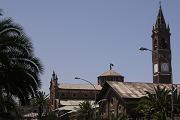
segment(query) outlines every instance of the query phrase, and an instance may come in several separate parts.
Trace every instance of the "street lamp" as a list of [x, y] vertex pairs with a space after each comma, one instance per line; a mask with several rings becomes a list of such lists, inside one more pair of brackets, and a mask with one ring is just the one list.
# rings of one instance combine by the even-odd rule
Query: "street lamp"
[[76, 110], [72, 110], [70, 111], [65, 113], [61, 115], [60, 116], [60, 120], [61, 118], [62, 117], [68, 114], [74, 112], [78, 112]]
[[96, 91], [96, 88], [94, 84], [93, 84], [89, 81], [85, 79], [77, 77], [74, 78], [77, 79], [82, 80], [88, 83], [93, 86], [93, 87]]
[[103, 99], [99, 100], [96, 104], [96, 105], [100, 103], [101, 102], [107, 101], [109, 99]]
[[75, 77], [75, 79], [78, 79], [84, 81], [88, 83], [92, 86], [93, 86], [93, 87], [95, 90], [95, 100], [94, 104], [95, 110], [95, 120], [96, 120], [96, 103], [95, 105], [96, 99], [96, 92], [97, 90], [94, 84], [93, 84], [89, 81], [85, 79], [79, 77]]
[[[101, 102], [107, 101], [109, 99], [103, 99], [99, 100], [96, 104], [97, 105]], [[102, 114], [101, 113], [103, 112], [100, 112], [101, 110], [99, 108], [99, 112], [100, 114], [101, 120], [102, 118]]]
[[145, 51], [149, 51], [153, 52], [153, 51], [147, 48], [142, 47], [138, 50]]
[[[173, 120], [173, 112], [174, 108], [173, 103], [173, 77], [171, 74], [171, 119]], [[145, 51], [149, 51], [153, 53], [153, 54], [157, 54], [157, 52], [154, 52], [154, 51], [147, 48], [142, 47], [138, 50]], [[165, 60], [168, 61], [167, 58], [163, 57], [165, 56], [160, 56]], [[172, 70], [171, 68], [171, 72], [172, 74]]]

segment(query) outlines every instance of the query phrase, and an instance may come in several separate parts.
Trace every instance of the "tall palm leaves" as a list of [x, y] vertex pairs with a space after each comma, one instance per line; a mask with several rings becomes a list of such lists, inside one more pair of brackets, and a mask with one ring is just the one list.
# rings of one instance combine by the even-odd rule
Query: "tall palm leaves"
[[128, 120], [128, 119], [126, 115], [120, 115], [117, 117], [116, 118], [114, 114], [111, 114], [111, 116], [110, 120]]
[[0, 9], [0, 17], [2, 14], [2, 9]]
[[20, 120], [22, 117], [20, 111], [20, 110], [17, 106], [17, 104], [14, 99], [13, 97], [4, 95], [1, 95], [0, 98], [0, 107], [1, 105], [0, 110], [0, 120], [2, 119], [15, 120]]
[[180, 91], [179, 93], [177, 88], [173, 88], [173, 104], [174, 108], [173, 106], [174, 110], [173, 112], [176, 114], [180, 114]]
[[77, 119], [80, 120], [94, 120], [94, 116], [93, 118], [94, 114], [94, 110], [92, 104], [88, 101], [84, 101], [86, 102], [83, 102], [79, 104], [79, 108], [77, 110]]
[[38, 106], [38, 115], [40, 120], [42, 119], [42, 115], [44, 111], [44, 107], [47, 107], [48, 105], [48, 95], [44, 94], [46, 93], [42, 91], [39, 91], [36, 95], [36, 96], [33, 100], [33, 104], [36, 106]]
[[0, 22], [0, 96], [4, 95], [5, 96], [10, 96], [18, 98], [22, 104], [24, 104], [28, 102], [30, 97], [33, 97], [39, 88], [41, 84], [39, 76], [42, 72], [43, 68], [38, 58], [35, 57], [33, 51], [32, 44], [30, 40], [26, 35], [20, 25], [16, 24], [9, 18], [7, 19], [1, 19]]
[[171, 97], [172, 93], [173, 90], [173, 103], [174, 109], [173, 113], [178, 114], [180, 114], [180, 93], [178, 93], [177, 89], [173, 88], [172, 90], [166, 89], [164, 86], [164, 88], [160, 88], [158, 85], [157, 88], [154, 88], [155, 93], [153, 93], [147, 92], [147, 96], [144, 97], [140, 102], [137, 109], [138, 109], [138, 111], [142, 113], [148, 118], [153, 118], [155, 120], [166, 120], [168, 116], [170, 116], [170, 114], [168, 115], [168, 111], [169, 113], [171, 112], [172, 105], [172, 101]]

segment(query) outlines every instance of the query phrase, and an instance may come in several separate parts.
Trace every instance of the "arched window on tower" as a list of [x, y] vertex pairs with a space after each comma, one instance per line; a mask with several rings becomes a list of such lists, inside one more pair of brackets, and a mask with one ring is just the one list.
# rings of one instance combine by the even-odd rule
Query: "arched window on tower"
[[157, 39], [154, 39], [154, 48], [152, 49], [157, 50]]
[[168, 46], [167, 41], [166, 39], [165, 41], [164, 37], [162, 40], [161, 38], [161, 49], [167, 49]]

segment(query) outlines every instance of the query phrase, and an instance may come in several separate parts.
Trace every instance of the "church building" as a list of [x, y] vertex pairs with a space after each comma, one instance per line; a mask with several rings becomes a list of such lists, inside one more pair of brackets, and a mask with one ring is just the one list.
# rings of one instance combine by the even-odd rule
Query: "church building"
[[110, 64], [110, 70], [107, 71], [102, 74], [98, 77], [98, 84], [88, 84], [90, 83], [85, 84], [81, 84], [65, 83], [58, 83], [58, 78], [56, 73], [54, 71], [50, 82], [50, 110], [54, 111], [58, 111], [60, 114], [59, 116], [67, 112], [74, 111], [79, 107], [79, 104], [85, 101], [90, 101], [94, 103], [100, 90], [101, 90], [106, 81], [112, 81], [123, 82], [125, 78], [118, 73], [113, 70], [112, 69], [113, 64]]
[[[155, 93], [154, 88], [158, 86], [162, 88], [166, 88], [170, 90], [172, 89], [172, 86], [178, 90], [179, 92], [180, 90], [180, 85], [174, 84], [173, 83], [172, 75], [171, 56], [171, 55], [170, 34], [171, 36], [169, 24], [168, 26], [166, 23], [163, 14], [161, 6], [160, 6], [155, 25], [153, 26], [152, 33], [152, 50], [145, 48], [140, 48], [140, 50], [144, 50], [151, 51], [152, 53], [153, 78], [153, 79], [152, 83], [132, 82], [127, 82], [107, 81], [104, 85], [98, 96], [97, 101], [103, 100], [104, 99], [106, 101], [102, 101], [99, 105], [101, 114], [101, 119], [104, 120], [110, 120], [110, 119], [112, 115], [116, 117], [122, 116], [124, 115], [128, 116], [129, 119], [140, 119], [141, 115], [137, 112], [137, 105], [141, 98], [145, 96], [147, 91], [151, 93]], [[180, 119], [179, 117], [178, 120]]]
[[169, 25], [166, 24], [163, 14], [161, 6], [160, 6], [155, 24], [152, 30], [152, 50], [145, 48], [140, 48], [140, 50], [147, 50], [152, 52], [153, 79], [152, 83], [134, 82], [126, 82], [123, 76], [113, 70], [112, 69], [113, 64], [110, 64], [110, 69], [104, 73], [97, 77], [98, 84], [72, 84], [58, 83], [58, 78], [55, 72], [53, 72], [52, 77], [50, 83], [50, 109], [54, 111], [58, 110], [64, 113], [75, 110], [81, 102], [88, 100], [94, 102], [99, 103], [100, 119], [105, 120], [110, 120], [111, 115], [117, 117], [120, 115], [127, 115], [131, 119], [138, 119], [139, 115], [136, 110], [137, 105], [141, 98], [145, 96], [147, 91], [151, 93], [155, 93], [154, 88], [158, 86], [163, 87], [167, 87], [165, 88], [170, 89], [175, 86], [177, 90], [180, 91], [180, 85], [173, 84], [172, 74], [171, 57], [171, 42], [170, 38], [171, 34]]

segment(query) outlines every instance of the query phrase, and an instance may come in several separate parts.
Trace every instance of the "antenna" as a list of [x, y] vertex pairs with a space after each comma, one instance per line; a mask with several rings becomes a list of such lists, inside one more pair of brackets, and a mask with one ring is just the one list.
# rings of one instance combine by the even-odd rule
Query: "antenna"
[[159, 5], [161, 9], [161, 1], [159, 1]]
[[114, 64], [110, 63], [110, 70], [112, 70], [112, 66], [114, 66]]

